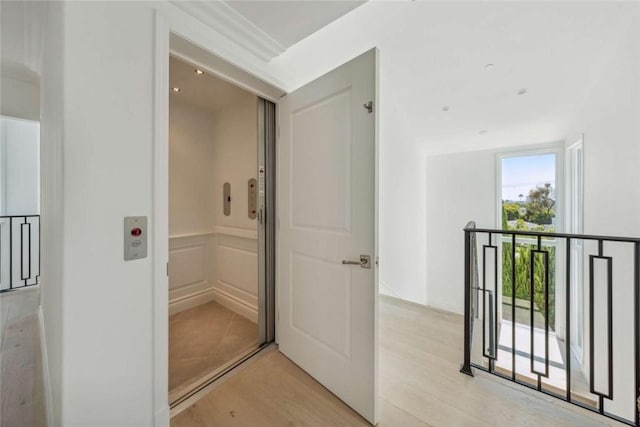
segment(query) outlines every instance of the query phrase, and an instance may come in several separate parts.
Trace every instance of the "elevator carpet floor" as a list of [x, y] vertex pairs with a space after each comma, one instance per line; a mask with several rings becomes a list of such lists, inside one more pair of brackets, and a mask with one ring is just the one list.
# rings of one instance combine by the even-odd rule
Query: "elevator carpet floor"
[[258, 339], [258, 329], [256, 324], [237, 314], [216, 302], [214, 301], [169, 316], [169, 381], [170, 397], [175, 396], [177, 391], [181, 390], [232, 361], [240, 355], [256, 347]]

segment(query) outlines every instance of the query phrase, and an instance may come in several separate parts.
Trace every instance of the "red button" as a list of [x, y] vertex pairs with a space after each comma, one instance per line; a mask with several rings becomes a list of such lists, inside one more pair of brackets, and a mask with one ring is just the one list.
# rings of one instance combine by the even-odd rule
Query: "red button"
[[133, 228], [131, 231], [131, 235], [135, 237], [139, 237], [142, 233], [142, 230], [139, 228]]

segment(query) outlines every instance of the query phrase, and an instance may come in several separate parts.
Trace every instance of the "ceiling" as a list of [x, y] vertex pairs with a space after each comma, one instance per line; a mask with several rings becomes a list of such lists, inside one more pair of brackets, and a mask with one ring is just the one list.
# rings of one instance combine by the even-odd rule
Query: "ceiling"
[[170, 59], [169, 74], [170, 89], [176, 87], [180, 89], [180, 93], [170, 90], [170, 96], [172, 101], [182, 102], [202, 108], [214, 112], [232, 106], [248, 97], [255, 98], [255, 95], [248, 92], [215, 76], [207, 73], [201, 75], [195, 74], [196, 67], [180, 60], [172, 56]]
[[[622, 38], [629, 39], [633, 18], [638, 22], [639, 2], [423, 2], [369, 2], [293, 46], [270, 63], [273, 68], [286, 71], [295, 79], [294, 88], [312, 80], [374, 46], [379, 50], [381, 137], [394, 146], [405, 143], [416, 143], [428, 152], [449, 152], [559, 141], [572, 135], [566, 135], [595, 84], [599, 82]], [[527, 88], [527, 93], [518, 96], [518, 90]], [[486, 69], [486, 64], [494, 64], [494, 68]]]
[[230, 0], [225, 2], [279, 43], [286, 49], [359, 6], [366, 1], [316, 1], [311, 0], [301, 1], [237, 1]]

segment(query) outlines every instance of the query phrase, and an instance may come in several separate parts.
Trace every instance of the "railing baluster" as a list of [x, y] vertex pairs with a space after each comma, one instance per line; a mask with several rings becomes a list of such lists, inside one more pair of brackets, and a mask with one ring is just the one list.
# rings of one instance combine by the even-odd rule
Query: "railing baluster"
[[[541, 236], [538, 236], [537, 243], [537, 249], [530, 250], [530, 343], [530, 370], [537, 375], [537, 387], [538, 391], [542, 391], [542, 382], [541, 377], [549, 377], [549, 255], [548, 251], [541, 250]], [[535, 369], [535, 285], [535, 262], [536, 254], [542, 254], [544, 259], [544, 308], [545, 314], [544, 318], [545, 322], [545, 368], [544, 372], [540, 372]]]
[[515, 328], [516, 322], [516, 290], [517, 286], [516, 281], [517, 280], [516, 273], [516, 236], [514, 233], [512, 236], [511, 260], [512, 272], [511, 270], [512, 286], [512, 323], [511, 327], [512, 337], [512, 380], [516, 382], [516, 332]]
[[13, 217], [10, 217], [9, 220], [9, 289], [13, 289]]
[[[40, 224], [40, 215], [2, 215], [0, 218], [0, 282], [5, 288], [0, 288], [0, 292], [9, 291], [15, 289], [39, 284], [40, 267], [41, 263]], [[1, 232], [5, 224], [9, 226], [8, 241], [7, 243], [9, 251], [8, 258], [9, 263], [8, 274], [8, 284], [3, 282], [3, 274], [6, 273], [3, 255], [8, 256], [3, 253], [4, 240]], [[38, 248], [38, 272], [33, 283], [29, 283], [34, 277], [34, 262], [33, 231], [34, 221], [37, 221], [38, 231], [36, 236]], [[14, 282], [14, 260], [20, 262], [20, 272], [15, 274], [15, 276], [19, 276], [18, 284]], [[14, 240], [14, 219], [19, 229], [19, 243], [16, 235]], [[14, 254], [16, 256], [19, 250], [19, 258], [14, 258]], [[25, 238], [27, 239], [26, 245]]]
[[[499, 291], [498, 286], [498, 255], [499, 253], [497, 245], [494, 245], [494, 311], [494, 323], [493, 325], [494, 329], [493, 352], [494, 362], [498, 360], [498, 343], [499, 339], [498, 324], [498, 315], [499, 311], [498, 302], [498, 295]], [[489, 243], [492, 244], [491, 239], [491, 233]]]
[[[497, 277], [498, 273], [498, 247], [492, 244], [493, 240], [492, 232], [488, 235], [488, 245], [483, 245], [482, 261], [483, 265], [482, 290], [483, 300], [483, 318], [482, 322], [483, 328], [482, 338], [483, 356], [489, 360], [489, 371], [493, 372], [497, 358], [498, 347], [497, 343], [498, 331], [498, 309], [497, 304], [498, 298], [497, 294], [498, 290], [498, 281]], [[487, 267], [486, 258], [487, 249], [492, 249], [494, 252], [494, 286], [493, 290], [487, 289], [486, 284]], [[488, 301], [489, 308], [488, 320], [489, 338], [489, 346], [486, 345], [487, 312], [486, 307]]]
[[[30, 281], [32, 274], [32, 270], [31, 265], [32, 261], [31, 250], [31, 224], [29, 221], [28, 226], [28, 278]], [[25, 285], [27, 285], [27, 282], [25, 282]], [[25, 220], [26, 222], [26, 217]]]
[[[599, 397], [599, 412], [604, 415], [604, 398], [611, 400], [613, 399], [613, 340], [612, 285], [612, 257], [603, 255], [603, 241], [601, 238], [598, 242], [598, 255], [590, 255], [589, 272], [589, 310], [590, 332], [590, 392]], [[605, 394], [595, 389], [595, 368], [594, 364], [595, 340], [595, 331], [594, 310], [595, 312], [594, 296], [595, 290], [594, 265], [595, 259], [603, 259], [607, 261], [607, 326], [608, 380], [608, 392]]]
[[465, 230], [464, 253], [464, 258], [465, 270], [464, 274], [465, 278], [464, 283], [464, 304], [465, 308], [464, 313], [464, 342], [463, 346], [464, 356], [464, 360], [460, 372], [468, 375], [473, 376], [471, 369], [471, 324], [472, 320], [471, 311], [471, 231]]
[[566, 313], [565, 314], [566, 318], [565, 337], [565, 351], [566, 355], [565, 358], [566, 380], [566, 397], [567, 401], [571, 402], [571, 346], [570, 342], [571, 338], [571, 265], [571, 238], [566, 238], [566, 278], [565, 289], [566, 293], [565, 306]]
[[35, 285], [39, 284], [39, 279], [41, 271], [41, 252], [42, 254], [41, 245], [41, 223], [40, 218], [38, 215], [36, 218], [38, 225], [38, 273], [36, 276], [36, 280]]
[[640, 426], [640, 242], [636, 242], [634, 245], [634, 314], [635, 312], [634, 327], [635, 355], [635, 403], [637, 406], [635, 408], [635, 422], [636, 426]]
[[2, 258], [2, 242], [3, 244], [2, 235], [2, 227], [4, 224], [1, 220], [0, 223], [0, 290], [2, 286]]

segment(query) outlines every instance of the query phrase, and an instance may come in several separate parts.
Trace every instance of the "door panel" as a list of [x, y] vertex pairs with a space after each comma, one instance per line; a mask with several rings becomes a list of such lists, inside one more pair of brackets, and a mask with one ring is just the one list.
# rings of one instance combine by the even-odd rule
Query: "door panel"
[[[288, 95], [279, 104], [280, 133], [279, 146], [278, 206], [279, 212], [277, 285], [279, 314], [277, 333], [281, 351], [373, 424], [376, 420], [377, 381], [376, 314], [377, 300], [376, 265], [363, 269], [358, 263], [362, 254], [375, 259], [376, 228], [375, 167], [376, 146], [375, 141], [376, 115], [362, 105], [375, 100], [375, 51], [372, 50]], [[343, 264], [343, 260], [354, 260], [356, 264]]]

